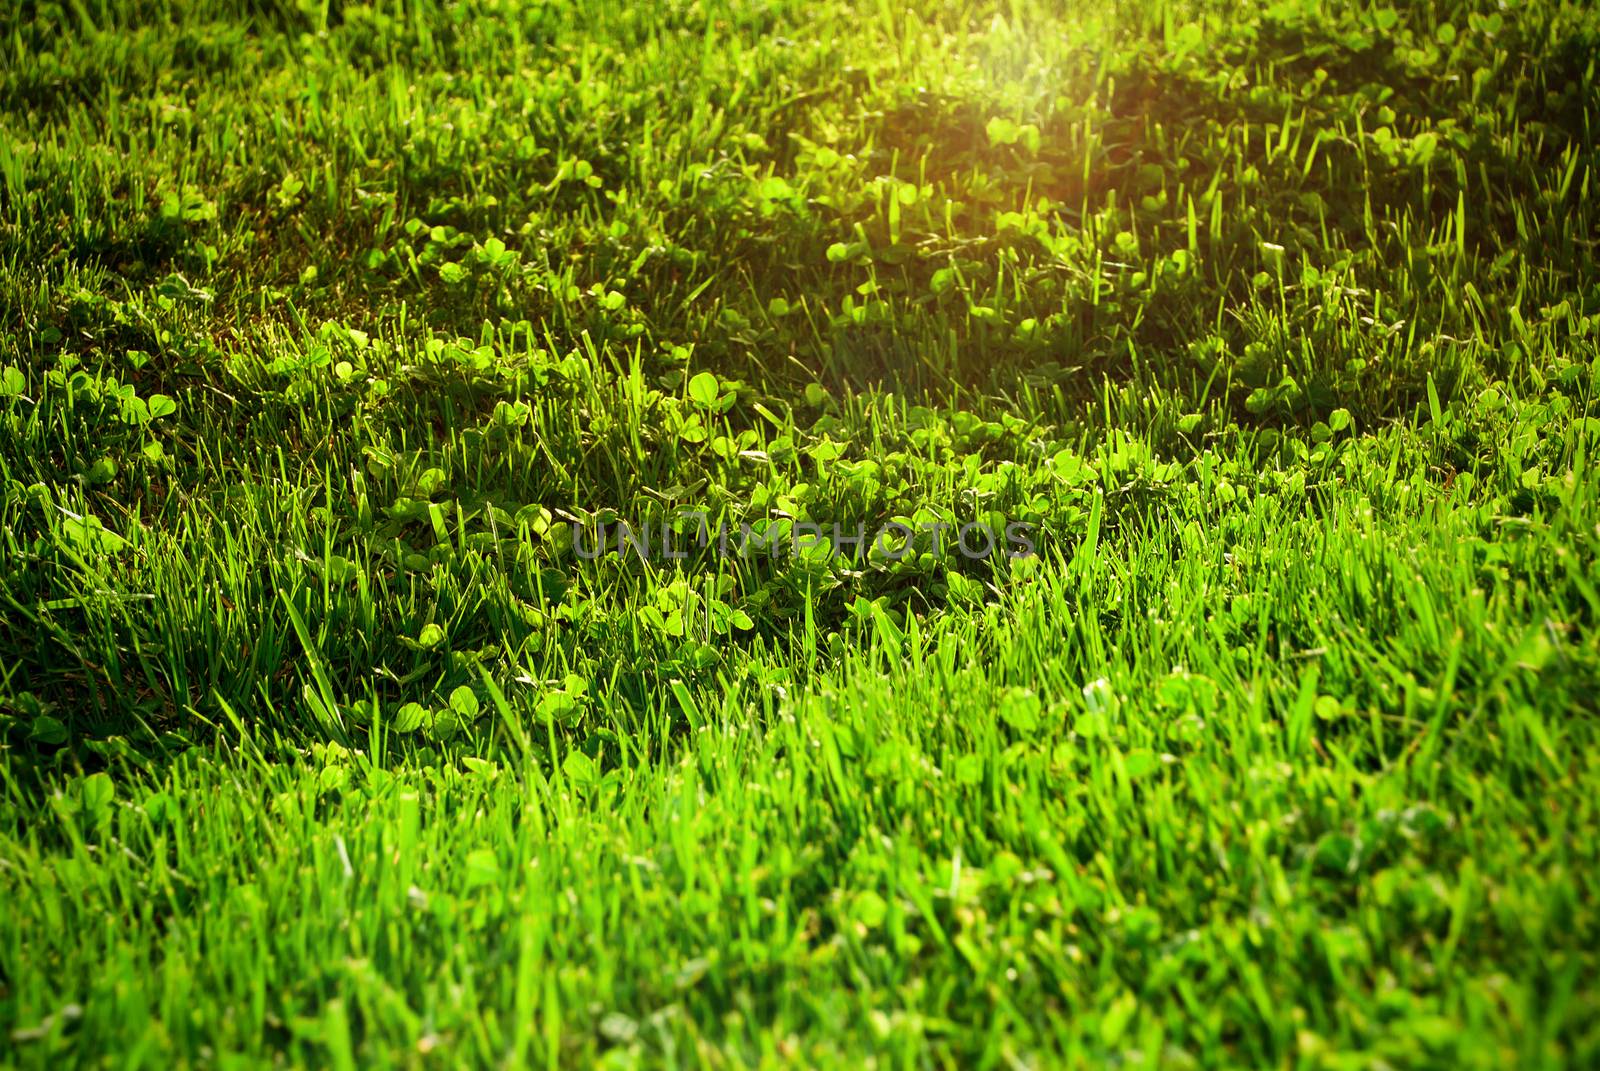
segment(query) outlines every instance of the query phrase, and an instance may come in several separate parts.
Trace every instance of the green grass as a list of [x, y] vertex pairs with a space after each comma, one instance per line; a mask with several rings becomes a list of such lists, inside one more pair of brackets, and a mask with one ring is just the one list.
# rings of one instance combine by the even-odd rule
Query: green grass
[[[1162, 0], [1067, 6], [1033, 0], [376, 3], [81, 0], [14, 4], [0, 22], [0, 1067], [1591, 1067], [1600, 1061], [1600, 568], [1599, 16], [1558, 0], [1213, 5]], [[908, 555], [583, 559], [570, 522], [653, 521], [687, 510], [769, 535], [796, 521], [1030, 524], [1039, 554], [974, 561], [921, 535]]]

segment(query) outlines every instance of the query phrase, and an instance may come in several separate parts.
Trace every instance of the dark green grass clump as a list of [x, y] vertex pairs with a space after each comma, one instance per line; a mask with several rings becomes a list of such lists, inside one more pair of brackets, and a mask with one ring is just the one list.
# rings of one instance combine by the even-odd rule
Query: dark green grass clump
[[[1599, 215], [1600, 21], [1584, 3], [1120, 2], [1067, 13], [1037, 0], [337, 3], [76, 0], [16, 4], [0, 17], [0, 1066], [1592, 1067], [1600, 1058], [1600, 736]], [[823, 554], [582, 555], [573, 530], [688, 516], [771, 540], [805, 523], [918, 530], [896, 553]], [[931, 525], [1026, 525], [1038, 553], [973, 559]]]

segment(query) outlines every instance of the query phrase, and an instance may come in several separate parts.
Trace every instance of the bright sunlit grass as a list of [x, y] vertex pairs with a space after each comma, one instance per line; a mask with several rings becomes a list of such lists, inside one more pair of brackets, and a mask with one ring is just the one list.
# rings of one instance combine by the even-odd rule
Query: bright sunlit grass
[[[1582, 3], [1190, 5], [993, 2], [327, 3], [78, 0], [7, 7], [0, 27], [0, 1067], [1574, 1067], [1600, 1063], [1597, 933], [1600, 552], [1595, 17]], [[913, 544], [834, 555], [790, 540], [802, 525], [910, 529]], [[969, 525], [1036, 535], [1036, 556], [964, 553]], [[573, 537], [623, 522], [654, 542], [593, 560]], [[694, 545], [690, 516], [779, 553]]]

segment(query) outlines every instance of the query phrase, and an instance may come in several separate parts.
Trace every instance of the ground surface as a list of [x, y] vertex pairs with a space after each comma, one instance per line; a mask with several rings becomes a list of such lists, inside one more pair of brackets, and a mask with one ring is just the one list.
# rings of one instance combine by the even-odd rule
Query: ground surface
[[[1123, 1067], [1594, 1067], [1600, 1060], [1599, 484], [1598, 19], [1581, 3], [1100, 3], [1066, 16], [1037, 1], [319, 4], [39, 0], [0, 16], [0, 1066], [484, 1066]], [[909, 553], [580, 557], [570, 521], [653, 523], [687, 508], [765, 538], [798, 521], [1029, 524], [1038, 554], [973, 560], [923, 530]]]

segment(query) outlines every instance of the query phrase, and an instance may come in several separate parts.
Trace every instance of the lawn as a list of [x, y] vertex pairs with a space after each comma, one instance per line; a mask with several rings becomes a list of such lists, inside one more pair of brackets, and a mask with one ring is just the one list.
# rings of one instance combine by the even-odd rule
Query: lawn
[[1595, 1068], [1600, 1055], [1600, 12], [1568, 0], [1289, 0], [1261, 5], [1152, 0], [655, 0], [16, 0], [0, 13], [0, 1068]]

